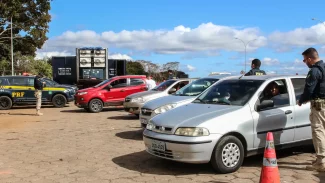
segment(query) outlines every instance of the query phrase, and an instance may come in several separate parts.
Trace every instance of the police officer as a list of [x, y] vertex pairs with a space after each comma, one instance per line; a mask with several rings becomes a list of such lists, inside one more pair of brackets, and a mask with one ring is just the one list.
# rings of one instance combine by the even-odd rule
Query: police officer
[[36, 115], [40, 116], [43, 115], [40, 111], [41, 107], [42, 99], [42, 91], [45, 84], [45, 83], [46, 82], [42, 81], [43, 75], [44, 74], [40, 73], [34, 78], [34, 80], [35, 96], [37, 100], [36, 107]]
[[173, 73], [172, 70], [168, 70], [168, 81], [170, 79], [174, 79]]
[[320, 60], [317, 50], [314, 48], [309, 48], [302, 53], [304, 59], [303, 61], [310, 69], [306, 78], [304, 91], [299, 100], [298, 103], [299, 106], [308, 102], [309, 100], [311, 107], [310, 118], [312, 133], [312, 137], [315, 150], [317, 158], [313, 162], [311, 166], [307, 166], [306, 169], [310, 170], [325, 171], [325, 109], [325, 75], [324, 68], [325, 70], [325, 65], [322, 60]]
[[266, 75], [265, 71], [264, 70], [260, 70], [261, 62], [259, 59], [253, 59], [251, 64], [251, 68], [252, 68], [249, 72], [245, 74], [245, 76], [256, 75]]

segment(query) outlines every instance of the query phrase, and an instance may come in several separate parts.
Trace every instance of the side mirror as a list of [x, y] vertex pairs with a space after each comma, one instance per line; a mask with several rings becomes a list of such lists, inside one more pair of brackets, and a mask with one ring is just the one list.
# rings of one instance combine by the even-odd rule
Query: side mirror
[[171, 88], [169, 91], [169, 94], [175, 93], [177, 90], [175, 88]]
[[256, 109], [258, 110], [256, 111], [260, 111], [266, 108], [273, 107], [274, 107], [274, 103], [273, 100], [264, 100], [259, 104], [258, 104]]
[[110, 85], [108, 85], [104, 88], [109, 91], [111, 91], [109, 90], [113, 87]]

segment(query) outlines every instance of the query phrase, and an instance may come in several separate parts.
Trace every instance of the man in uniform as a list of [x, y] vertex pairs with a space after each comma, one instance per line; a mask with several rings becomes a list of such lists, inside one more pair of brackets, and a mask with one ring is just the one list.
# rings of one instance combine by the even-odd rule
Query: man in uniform
[[298, 105], [300, 106], [310, 101], [310, 107], [311, 109], [310, 116], [312, 135], [313, 142], [317, 158], [313, 161], [312, 165], [306, 167], [306, 169], [310, 170], [325, 171], [325, 118], [325, 73], [324, 71], [325, 65], [322, 60], [320, 60], [317, 50], [314, 48], [309, 48], [302, 53], [304, 59], [303, 61], [310, 69], [306, 78], [304, 91], [299, 100]]
[[41, 107], [42, 99], [42, 91], [45, 84], [45, 83], [46, 82], [42, 81], [43, 75], [44, 74], [40, 73], [34, 78], [34, 80], [35, 96], [37, 100], [36, 107], [36, 115], [40, 116], [43, 115], [40, 111]]
[[173, 79], [174, 78], [172, 70], [168, 70], [168, 80], [171, 79]]
[[265, 71], [264, 70], [260, 70], [261, 62], [259, 59], [253, 59], [251, 64], [251, 68], [252, 68], [249, 72], [245, 74], [245, 76], [256, 75], [266, 75]]

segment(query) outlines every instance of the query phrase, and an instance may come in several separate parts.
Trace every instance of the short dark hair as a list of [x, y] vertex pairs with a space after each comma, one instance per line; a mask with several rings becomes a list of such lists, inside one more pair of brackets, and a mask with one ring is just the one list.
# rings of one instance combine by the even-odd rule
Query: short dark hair
[[168, 70], [168, 72], [172, 72], [172, 70]]
[[253, 63], [257, 69], [258, 68], [261, 66], [261, 61], [258, 59], [253, 59], [252, 61], [252, 65]]
[[319, 57], [318, 53], [316, 49], [312, 47], [311, 47], [307, 49], [301, 54], [303, 55], [310, 58], [314, 58], [314, 59]]

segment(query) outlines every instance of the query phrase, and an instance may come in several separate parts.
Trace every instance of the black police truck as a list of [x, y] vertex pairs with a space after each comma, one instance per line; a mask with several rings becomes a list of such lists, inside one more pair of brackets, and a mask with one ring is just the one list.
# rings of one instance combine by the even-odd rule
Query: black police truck
[[[34, 88], [34, 76], [0, 76], [0, 110], [5, 110], [10, 109], [13, 105], [36, 104], [36, 98], [34, 94], [35, 89]], [[50, 82], [44, 80], [46, 83], [42, 93], [42, 104], [52, 104], [56, 107], [60, 108], [65, 106], [68, 103], [74, 100], [74, 96], [76, 89], [72, 87], [68, 86], [55, 85]]]

